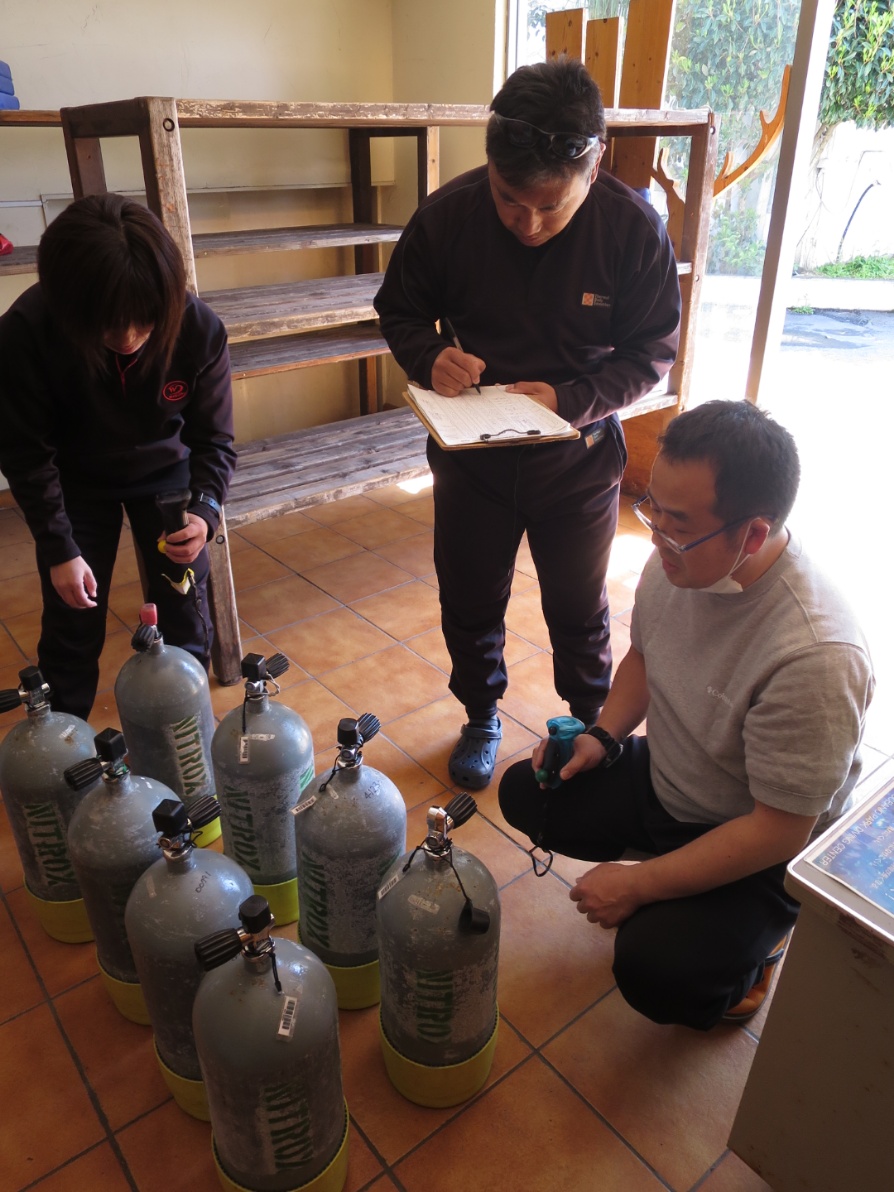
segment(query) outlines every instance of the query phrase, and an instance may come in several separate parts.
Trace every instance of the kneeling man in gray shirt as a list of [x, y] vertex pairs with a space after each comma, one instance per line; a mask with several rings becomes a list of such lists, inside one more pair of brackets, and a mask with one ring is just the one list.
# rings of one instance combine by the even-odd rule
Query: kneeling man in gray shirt
[[[861, 767], [859, 743], [874, 683], [868, 650], [853, 615], [836, 589], [807, 558], [785, 524], [797, 494], [799, 465], [795, 442], [786, 430], [748, 402], [713, 401], [678, 416], [664, 433], [647, 495], [633, 507], [652, 532], [654, 550], [636, 592], [629, 651], [619, 666], [596, 725], [576, 738], [558, 790], [543, 787], [534, 776], [543, 763], [544, 741], [531, 759], [508, 769], [499, 787], [502, 814], [542, 849], [600, 863], [577, 881], [570, 895], [589, 922], [617, 930], [613, 973], [627, 1003], [654, 1021], [708, 1029], [720, 1021], [746, 1022], [761, 1005], [799, 908], [783, 885], [786, 863], [850, 806]], [[610, 864], [631, 847], [654, 855], [637, 865]], [[630, 735], [648, 715], [647, 736]]]

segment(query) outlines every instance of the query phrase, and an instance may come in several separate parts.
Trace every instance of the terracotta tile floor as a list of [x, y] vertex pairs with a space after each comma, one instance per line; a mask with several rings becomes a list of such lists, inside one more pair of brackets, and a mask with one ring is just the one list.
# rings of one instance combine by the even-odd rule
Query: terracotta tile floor
[[[612, 983], [610, 937], [574, 914], [566, 893], [582, 864], [559, 859], [547, 878], [536, 880], [518, 839], [498, 814], [495, 782], [479, 799], [481, 813], [462, 832], [462, 845], [488, 863], [502, 891], [501, 1032], [492, 1074], [484, 1093], [457, 1110], [425, 1110], [404, 1101], [386, 1080], [379, 1052], [376, 1009], [342, 1014], [341, 1035], [346, 1095], [353, 1115], [348, 1189], [495, 1192], [658, 1192], [757, 1192], [767, 1186], [725, 1148], [728, 1132], [759, 1037], [764, 1012], [746, 1028], [723, 1027], [707, 1035], [653, 1025], [628, 1009]], [[329, 762], [338, 717], [374, 710], [384, 730], [367, 748], [365, 759], [398, 782], [410, 810], [410, 837], [420, 838], [426, 806], [445, 798], [446, 762], [460, 722], [460, 709], [448, 693], [431, 558], [431, 494], [393, 488], [251, 527], [232, 539], [245, 651], [284, 651], [294, 664], [283, 680], [282, 700], [303, 714], [314, 733], [319, 769]], [[0, 1185], [4, 1190], [202, 1192], [218, 1187], [211, 1163], [209, 1127], [184, 1115], [171, 1101], [154, 1062], [150, 1031], [119, 1018], [99, 986], [92, 946], [56, 944], [41, 931], [26, 904], [18, 860], [4, 819], [0, 829], [0, 932], [4, 973], [0, 998]], [[531, 558], [523, 548], [509, 619], [510, 688], [503, 711], [505, 731], [498, 776], [512, 758], [527, 756], [547, 716], [564, 710], [553, 693], [548, 648]], [[27, 531], [15, 508], [0, 510], [0, 687], [17, 685], [17, 671], [35, 655], [39, 599]], [[91, 722], [99, 729], [117, 723], [111, 686], [125, 656], [139, 601], [131, 548], [124, 549], [112, 603], [101, 691]], [[625, 651], [635, 582], [650, 548], [627, 505], [623, 508], [610, 577], [616, 655]], [[241, 700], [241, 688], [212, 686], [215, 711], [220, 717]], [[892, 752], [891, 730], [870, 737], [872, 764]], [[22, 713], [4, 716], [0, 734]]]

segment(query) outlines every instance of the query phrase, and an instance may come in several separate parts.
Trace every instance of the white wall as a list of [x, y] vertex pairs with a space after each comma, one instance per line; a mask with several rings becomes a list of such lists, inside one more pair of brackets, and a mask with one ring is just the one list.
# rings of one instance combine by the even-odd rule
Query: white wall
[[[149, 94], [194, 98], [487, 103], [502, 80], [506, 0], [462, 0], [440, 6], [417, 0], [198, 0], [6, 0], [0, 7], [0, 56], [9, 63], [23, 109], [50, 109]], [[291, 130], [184, 130], [183, 145], [193, 231], [346, 219], [349, 215], [347, 144], [343, 131]], [[34, 243], [71, 193], [61, 129], [0, 128], [0, 230], [16, 243]], [[238, 436], [242, 441], [357, 413], [356, 366], [333, 365], [235, 383]], [[270, 255], [199, 262], [199, 290], [339, 272], [349, 267], [346, 252]], [[374, 177], [382, 184], [382, 218], [403, 222], [415, 207], [415, 171], [407, 139], [375, 143]], [[442, 131], [442, 176], [444, 180], [483, 160], [483, 131], [448, 129]], [[107, 139], [102, 146], [110, 188], [138, 191], [143, 183], [135, 141]], [[34, 280], [33, 276], [0, 278], [0, 311]]]
[[834, 127], [815, 168], [810, 171], [810, 187], [807, 199], [808, 228], [797, 247], [796, 265], [808, 269], [838, 259], [839, 245], [844, 262], [860, 255], [894, 255], [894, 224], [890, 216], [894, 198], [894, 128], [878, 131], [857, 128], [852, 121]]

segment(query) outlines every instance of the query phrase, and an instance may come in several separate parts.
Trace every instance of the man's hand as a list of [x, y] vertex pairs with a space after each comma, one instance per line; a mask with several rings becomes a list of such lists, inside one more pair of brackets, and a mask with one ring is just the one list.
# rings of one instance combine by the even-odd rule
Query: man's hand
[[54, 588], [65, 604], [73, 608], [95, 608], [96, 604], [97, 585], [92, 571], [81, 555], [73, 559], [51, 567], [50, 576]]
[[173, 562], [185, 565], [190, 563], [196, 559], [206, 543], [209, 527], [202, 517], [193, 513], [186, 513], [189, 525], [167, 536], [162, 535], [158, 540], [166, 543], [166, 554]]
[[506, 392], [526, 394], [552, 411], [557, 412], [558, 405], [556, 391], [551, 385], [541, 382], [517, 382], [506, 386]]
[[[579, 773], [593, 769], [600, 765], [606, 754], [606, 748], [596, 739], [584, 733], [580, 733], [573, 741], [573, 755], [559, 773], [559, 777], [564, 781]], [[539, 742], [532, 756], [532, 766], [535, 771], [542, 768], [546, 747], [552, 738], [546, 737]], [[541, 783], [541, 789], [548, 789], [545, 784]]]
[[569, 894], [570, 898], [577, 903], [578, 912], [586, 915], [589, 922], [598, 924], [605, 928], [616, 927], [630, 917], [645, 901], [637, 894], [635, 878], [638, 866], [606, 862], [598, 865], [579, 878]]
[[447, 347], [437, 357], [432, 368], [432, 387], [435, 392], [445, 397], [455, 397], [463, 390], [477, 385], [486, 366], [484, 361], [475, 356], [452, 347]]

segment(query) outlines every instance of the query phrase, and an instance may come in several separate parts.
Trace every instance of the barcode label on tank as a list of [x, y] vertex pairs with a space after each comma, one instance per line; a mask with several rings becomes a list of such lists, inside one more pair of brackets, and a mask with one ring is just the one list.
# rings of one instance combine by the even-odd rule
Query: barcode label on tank
[[430, 901], [418, 895], [414, 894], [409, 896], [407, 901], [412, 905], [431, 914], [438, 914], [440, 909], [439, 904]]
[[240, 764], [247, 764], [250, 760], [250, 738], [247, 736], [241, 736], [239, 743], [239, 749], [238, 760]]
[[402, 875], [399, 871], [391, 877], [378, 891], [377, 898], [381, 899], [389, 893], [399, 881]]
[[290, 995], [285, 998], [280, 1021], [277, 1036], [284, 1039], [291, 1039], [294, 1031], [295, 1019], [295, 1015], [298, 1003], [298, 998]]
[[316, 796], [314, 794], [305, 801], [299, 803], [291, 809], [291, 812], [295, 817], [313, 806], [316, 801]]

